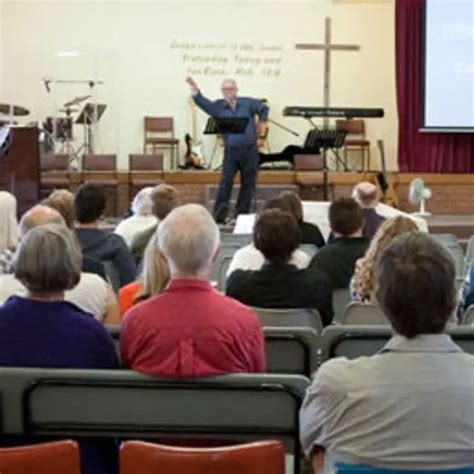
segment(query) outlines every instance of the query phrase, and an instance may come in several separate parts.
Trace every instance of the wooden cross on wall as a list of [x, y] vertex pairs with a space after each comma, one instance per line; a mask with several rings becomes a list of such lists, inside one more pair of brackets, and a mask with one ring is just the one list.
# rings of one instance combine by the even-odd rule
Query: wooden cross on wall
[[[327, 17], [325, 19], [325, 44], [296, 44], [294, 48], [301, 50], [313, 50], [324, 51], [325, 58], [324, 63], [324, 107], [330, 107], [330, 102], [331, 98], [330, 94], [331, 66], [331, 55], [332, 51], [358, 51], [361, 49], [359, 45], [347, 44], [332, 44], [331, 18]], [[329, 119], [325, 117], [324, 122], [325, 128], [328, 125]]]

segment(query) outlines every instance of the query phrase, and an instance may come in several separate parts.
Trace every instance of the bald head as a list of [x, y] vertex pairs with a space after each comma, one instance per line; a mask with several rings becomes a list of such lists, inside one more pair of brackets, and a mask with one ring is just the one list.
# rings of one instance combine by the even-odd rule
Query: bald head
[[37, 205], [26, 212], [22, 217], [20, 221], [20, 239], [23, 239], [27, 232], [38, 226], [46, 224], [60, 224], [65, 226], [66, 224], [63, 218], [58, 211], [48, 206], [41, 205]]
[[366, 208], [374, 208], [378, 205], [380, 197], [378, 188], [373, 184], [369, 182], [365, 181], [358, 184], [354, 187], [352, 197], [358, 202], [361, 207]]

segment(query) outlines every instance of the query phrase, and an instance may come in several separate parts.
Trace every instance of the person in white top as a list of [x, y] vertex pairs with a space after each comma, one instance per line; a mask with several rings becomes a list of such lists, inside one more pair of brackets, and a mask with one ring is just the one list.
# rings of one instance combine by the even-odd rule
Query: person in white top
[[18, 243], [17, 219], [16, 215], [17, 209], [17, 202], [15, 197], [11, 193], [4, 191], [0, 191], [0, 273], [6, 273], [9, 271], [14, 252]]
[[[265, 262], [265, 258], [261, 251], [258, 250], [252, 243], [237, 250], [232, 259], [227, 272], [227, 278], [234, 270], [260, 270]], [[308, 266], [311, 259], [309, 255], [300, 249], [296, 249], [293, 253], [289, 263], [294, 265], [299, 269], [304, 269]]]
[[[118, 306], [115, 295], [109, 284], [100, 277], [94, 274], [82, 272], [80, 280], [77, 286], [65, 293], [65, 300], [74, 304], [85, 311], [89, 312], [97, 319], [105, 324], [116, 324], [120, 323], [120, 318]], [[37, 205], [29, 210], [22, 216], [19, 227], [20, 239], [21, 241], [30, 229], [45, 224], [58, 224], [66, 226], [65, 221], [58, 211], [47, 206]], [[0, 275], [0, 305], [3, 305], [8, 298], [13, 295], [22, 296], [25, 294], [26, 290], [20, 281], [17, 280], [13, 274]]]
[[115, 230], [115, 233], [123, 237], [128, 247], [130, 247], [134, 237], [139, 233], [157, 224], [157, 218], [153, 213], [153, 205], [151, 197], [151, 194], [154, 188], [152, 187], [147, 187], [142, 189], [138, 192], [133, 200], [131, 208], [134, 215], [125, 219], [119, 223]]
[[[119, 320], [112, 320], [108, 314], [110, 305], [114, 303], [109, 285], [99, 276], [91, 273], [86, 273], [82, 272], [79, 283], [71, 290], [66, 291], [64, 300], [74, 304], [84, 311], [93, 315], [98, 321], [110, 324], [115, 324]], [[21, 282], [15, 278], [14, 274], [0, 275], [0, 307], [12, 296], [17, 296], [26, 297], [28, 291]]]
[[[261, 269], [265, 262], [265, 257], [252, 243], [239, 249], [234, 255], [227, 272], [226, 277], [236, 270], [251, 270], [256, 271]], [[299, 269], [303, 269], [307, 268], [311, 260], [311, 256], [301, 249], [296, 249], [293, 253], [289, 263], [295, 266]], [[274, 198], [266, 202], [262, 210], [280, 209], [286, 211], [287, 211], [287, 206], [281, 198]]]

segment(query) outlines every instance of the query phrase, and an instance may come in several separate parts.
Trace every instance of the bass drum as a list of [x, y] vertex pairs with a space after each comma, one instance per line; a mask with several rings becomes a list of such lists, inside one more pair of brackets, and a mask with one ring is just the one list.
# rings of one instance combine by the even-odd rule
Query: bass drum
[[[44, 125], [44, 129], [52, 135], [56, 141], [72, 141], [73, 137], [73, 119], [70, 117], [47, 117]], [[56, 124], [56, 133], [54, 137], [54, 121]]]

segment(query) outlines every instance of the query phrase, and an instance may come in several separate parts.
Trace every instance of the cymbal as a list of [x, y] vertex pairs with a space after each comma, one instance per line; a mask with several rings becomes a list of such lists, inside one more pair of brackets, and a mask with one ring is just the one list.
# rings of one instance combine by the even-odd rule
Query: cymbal
[[91, 95], [87, 95], [83, 96], [79, 96], [70, 101], [65, 103], [63, 107], [70, 107], [76, 105], [78, 105], [91, 97]]
[[[11, 112], [16, 116], [25, 116], [30, 114], [29, 110], [23, 107], [11, 105], [9, 104], [0, 103], [0, 113], [7, 115], [11, 115]], [[12, 106], [12, 111], [9, 110]]]

